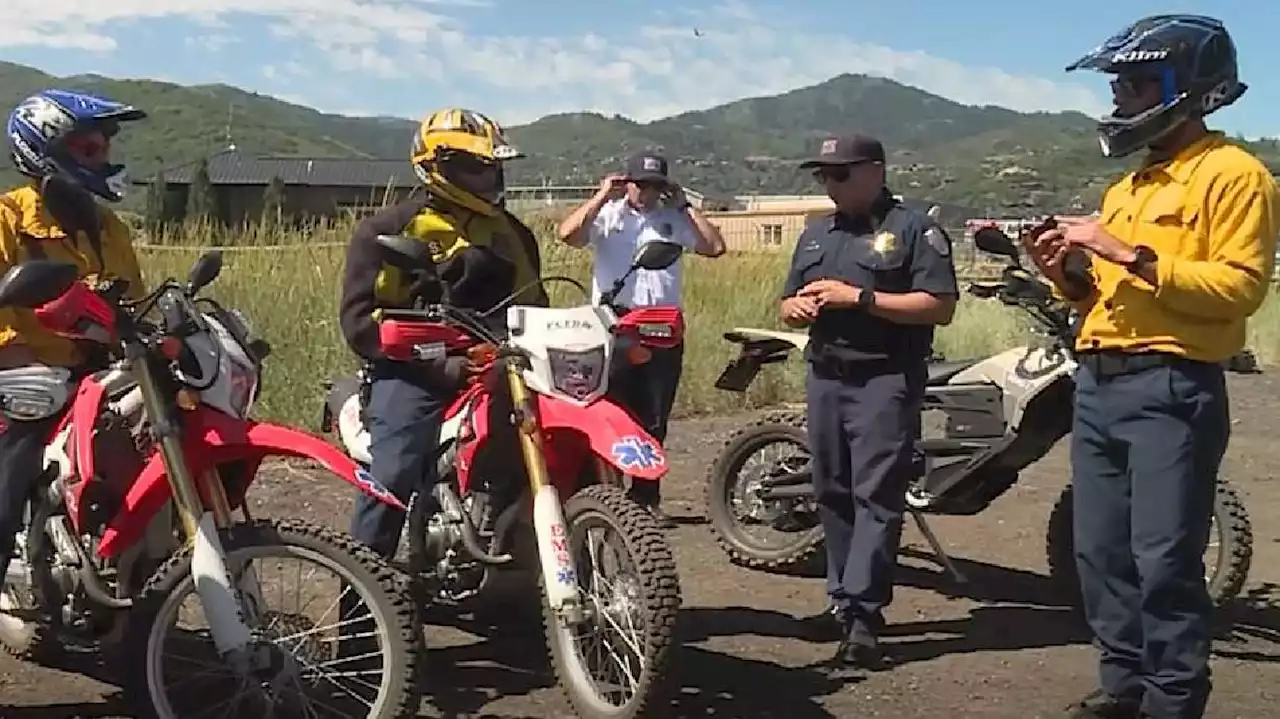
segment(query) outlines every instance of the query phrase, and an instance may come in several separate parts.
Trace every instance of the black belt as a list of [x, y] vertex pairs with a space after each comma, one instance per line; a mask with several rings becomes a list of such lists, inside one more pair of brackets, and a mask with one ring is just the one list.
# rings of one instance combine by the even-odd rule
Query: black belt
[[905, 372], [913, 368], [925, 366], [925, 357], [895, 357], [839, 358], [828, 355], [820, 355], [809, 360], [815, 375], [825, 379], [846, 380], [898, 372]]
[[1154, 352], [1127, 353], [1115, 350], [1095, 350], [1077, 353], [1077, 363], [1086, 368], [1096, 377], [1110, 377], [1135, 374], [1154, 369], [1192, 361], [1172, 353]]

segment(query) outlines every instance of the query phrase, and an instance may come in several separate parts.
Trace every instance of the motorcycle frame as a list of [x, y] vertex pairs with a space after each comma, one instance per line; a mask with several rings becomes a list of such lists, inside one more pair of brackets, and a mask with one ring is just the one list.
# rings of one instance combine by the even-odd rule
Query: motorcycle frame
[[[445, 423], [459, 422], [453, 441], [457, 448], [454, 468], [459, 496], [466, 496], [472, 485], [472, 472], [480, 451], [493, 446], [494, 427], [489, 422], [498, 382], [504, 383], [511, 405], [511, 418], [527, 480], [544, 581], [549, 601], [560, 620], [571, 623], [582, 619], [576, 567], [568, 550], [568, 534], [559, 499], [578, 492], [585, 462], [591, 459], [627, 475], [634, 481], [660, 481], [667, 471], [667, 459], [660, 442], [647, 433], [632, 415], [604, 395], [583, 406], [530, 389], [525, 378], [527, 362], [521, 351], [503, 342], [496, 352], [496, 359], [445, 411]], [[397, 319], [384, 330], [384, 345], [395, 345], [397, 338], [429, 339], [455, 349], [470, 335], [445, 323]], [[623, 327], [623, 332], [639, 331], [640, 323], [653, 324], [654, 315], [641, 314]], [[639, 448], [649, 459], [642, 466], [625, 461], [628, 448]], [[673, 334], [678, 341], [682, 327], [671, 327], [658, 341], [667, 346]], [[670, 319], [670, 311], [662, 307], [657, 317]]]

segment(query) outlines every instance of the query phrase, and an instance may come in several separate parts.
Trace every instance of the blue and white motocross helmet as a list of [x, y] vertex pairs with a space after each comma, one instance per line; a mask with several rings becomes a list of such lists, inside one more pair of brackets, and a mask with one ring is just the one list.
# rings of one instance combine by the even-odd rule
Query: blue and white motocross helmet
[[1152, 107], [1131, 116], [1114, 113], [1100, 120], [1098, 130], [1103, 156], [1122, 157], [1157, 142], [1188, 119], [1205, 116], [1236, 101], [1248, 88], [1239, 80], [1235, 45], [1223, 24], [1214, 18], [1187, 14], [1165, 14], [1144, 18], [1130, 25], [1066, 68], [1068, 72], [1082, 68], [1115, 75], [1121, 80], [1140, 78], [1160, 82], [1161, 100]]
[[48, 89], [26, 98], [11, 113], [6, 124], [7, 142], [14, 165], [23, 174], [36, 179], [55, 177], [68, 181], [110, 202], [117, 202], [123, 198], [128, 182], [124, 165], [108, 164], [96, 169], [89, 168], [71, 158], [64, 144], [68, 136], [77, 131], [98, 130], [109, 138], [118, 132], [120, 123], [146, 118], [146, 113], [134, 107], [90, 94], [64, 90]]

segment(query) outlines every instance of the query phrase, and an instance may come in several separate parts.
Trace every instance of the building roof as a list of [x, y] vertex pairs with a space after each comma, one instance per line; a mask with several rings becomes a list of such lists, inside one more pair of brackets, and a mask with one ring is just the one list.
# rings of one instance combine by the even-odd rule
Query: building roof
[[[230, 149], [208, 157], [208, 171], [212, 185], [235, 185], [266, 186], [273, 177], [278, 177], [288, 186], [372, 187], [410, 188], [419, 184], [408, 161], [395, 159], [269, 157], [254, 158]], [[165, 170], [164, 177], [167, 184], [191, 184], [198, 163], [192, 162]], [[139, 178], [135, 184], [150, 184], [150, 178]]]

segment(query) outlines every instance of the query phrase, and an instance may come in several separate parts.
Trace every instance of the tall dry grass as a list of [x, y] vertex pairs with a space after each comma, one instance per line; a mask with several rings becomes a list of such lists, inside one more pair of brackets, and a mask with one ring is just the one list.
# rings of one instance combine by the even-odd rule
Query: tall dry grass
[[[242, 310], [275, 350], [266, 367], [260, 416], [314, 428], [320, 417], [323, 380], [354, 371], [356, 362], [341, 339], [337, 323], [337, 303], [349, 221], [286, 230], [254, 226], [232, 234], [209, 227], [189, 227], [148, 239], [139, 251], [149, 282], [168, 276], [183, 277], [204, 246], [235, 245], [224, 251], [224, 272], [208, 291], [219, 300]], [[800, 399], [803, 387], [802, 364], [799, 360], [766, 368], [745, 396], [716, 390], [712, 383], [737, 348], [721, 338], [725, 331], [738, 326], [777, 328], [776, 311], [777, 294], [789, 260], [788, 253], [750, 253], [709, 259], [693, 256], [685, 257], [685, 305], [688, 333], [684, 373], [677, 401], [678, 416], [755, 407]], [[938, 329], [935, 348], [951, 359], [984, 355], [1027, 340], [1030, 324], [1017, 313], [994, 302], [965, 297], [952, 325]], [[534, 214], [527, 219], [543, 241], [544, 270], [589, 281], [590, 255], [553, 241], [551, 218]], [[1272, 360], [1280, 349], [1280, 307], [1272, 297], [1251, 325], [1251, 345], [1264, 361]], [[557, 305], [578, 302], [576, 290], [561, 283], [551, 293]]]

